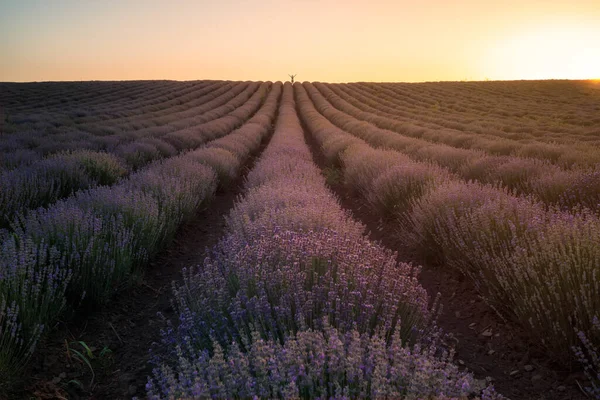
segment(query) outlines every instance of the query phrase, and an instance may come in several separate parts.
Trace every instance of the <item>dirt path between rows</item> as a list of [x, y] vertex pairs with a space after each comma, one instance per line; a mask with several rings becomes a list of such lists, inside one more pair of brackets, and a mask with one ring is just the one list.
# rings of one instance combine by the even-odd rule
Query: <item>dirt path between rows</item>
[[[420, 276], [420, 281], [432, 299], [440, 292], [443, 311], [437, 323], [450, 337], [449, 341], [454, 342], [457, 351], [455, 362], [473, 372], [477, 379], [486, 379], [493, 384], [498, 392], [513, 400], [582, 400], [587, 398], [579, 386], [585, 384], [585, 377], [581, 371], [575, 371], [552, 362], [527, 336], [524, 330], [518, 326], [504, 322], [479, 296], [471, 282], [456, 273], [439, 267], [429, 266], [407, 254], [398, 254], [398, 260], [424, 266]], [[350, 192], [343, 184], [340, 171], [333, 171], [339, 178], [329, 179], [328, 186], [339, 197], [342, 207], [350, 211], [354, 218], [366, 225], [370, 238], [395, 251], [402, 248], [401, 241], [392, 221], [383, 221], [372, 213], [365, 201]], [[322, 154], [318, 145], [308, 132], [306, 126], [303, 126], [306, 140], [312, 152], [315, 163], [324, 171], [328, 168], [327, 162]]]
[[[205, 249], [216, 244], [224, 233], [225, 222], [224, 218], [232, 208], [236, 199], [242, 192], [245, 177], [268, 143], [263, 143], [259, 151], [249, 159], [243, 168], [241, 176], [226, 189], [218, 191], [214, 199], [205, 209], [198, 212], [194, 219], [179, 229], [174, 240], [149, 266], [140, 284], [118, 293], [109, 304], [86, 315], [81, 313], [67, 322], [59, 322], [51, 334], [38, 348], [26, 373], [26, 381], [21, 391], [10, 398], [36, 399], [130, 399], [134, 396], [145, 398], [145, 385], [151, 370], [149, 349], [160, 340], [160, 330], [166, 326], [157, 313], [163, 314], [165, 318], [173, 320], [177, 318], [171, 306], [172, 282], [180, 280], [182, 268], [203, 263]], [[83, 341], [92, 351], [93, 359], [87, 356], [85, 347], [76, 341]], [[74, 352], [81, 352], [90, 362], [91, 368]], [[111, 350], [101, 353], [105, 347]]]

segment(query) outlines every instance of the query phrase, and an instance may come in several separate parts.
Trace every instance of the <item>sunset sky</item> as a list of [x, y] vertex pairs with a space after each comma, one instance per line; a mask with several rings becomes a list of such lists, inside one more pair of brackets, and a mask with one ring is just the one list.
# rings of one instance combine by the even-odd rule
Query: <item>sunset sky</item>
[[508, 79], [579, 79], [600, 78], [600, 0], [514, 0], [498, 1], [468, 0], [427, 0], [419, 1], [389, 0], [343, 0], [244, 0], [192, 1], [114, 0], [98, 1], [0, 0], [0, 81], [171, 79], [286, 80], [288, 73], [297, 73], [297, 80], [338, 82], [361, 81], [418, 81]]

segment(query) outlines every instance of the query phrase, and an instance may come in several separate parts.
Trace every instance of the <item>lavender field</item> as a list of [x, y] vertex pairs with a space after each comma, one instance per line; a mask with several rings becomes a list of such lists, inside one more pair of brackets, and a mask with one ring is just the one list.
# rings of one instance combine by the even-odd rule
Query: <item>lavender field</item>
[[[0, 83], [0, 397], [15, 398], [254, 398], [559, 399], [600, 398], [600, 84], [590, 81], [509, 81], [424, 83], [356, 83], [352, 84], [208, 81], [126, 81], [122, 82]], [[123, 296], [135, 296], [156, 264], [165, 264], [175, 253], [182, 260], [154, 295], [141, 295], [137, 312], [155, 316], [146, 329], [107, 323], [98, 327], [116, 335], [112, 346], [102, 342], [100, 331], [84, 340], [63, 333], [103, 312], [112, 312]], [[218, 239], [207, 248], [191, 248], [180, 243], [210, 231]], [[204, 216], [215, 212], [225, 193], [235, 200], [211, 226]], [[143, 355], [128, 361], [127, 342], [143, 347]], [[109, 367], [92, 347], [111, 351]], [[171, 315], [152, 308], [162, 298]], [[83, 343], [76, 358], [72, 342]]]

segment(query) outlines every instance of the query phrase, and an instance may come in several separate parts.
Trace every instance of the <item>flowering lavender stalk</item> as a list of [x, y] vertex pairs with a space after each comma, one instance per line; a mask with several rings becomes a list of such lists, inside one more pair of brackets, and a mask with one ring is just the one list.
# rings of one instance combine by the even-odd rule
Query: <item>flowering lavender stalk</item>
[[131, 268], [132, 264], [130, 250], [132, 239], [132, 232], [123, 226], [117, 218], [104, 219], [92, 210], [84, 210], [72, 199], [56, 203], [51, 209], [39, 209], [31, 212], [15, 226], [15, 233], [22, 237], [28, 238], [38, 245], [45, 243], [58, 251], [66, 266], [73, 271], [73, 277], [69, 285], [68, 292], [73, 301], [79, 301], [83, 296], [94, 301], [104, 301], [113, 290], [113, 285], [123, 279]]
[[65, 305], [64, 295], [72, 274], [58, 250], [42, 242], [37, 244], [30, 238], [23, 235], [11, 234], [1, 242], [0, 269], [0, 295], [9, 303], [14, 302], [20, 308], [19, 321], [27, 331], [38, 323], [46, 324], [58, 316]]
[[596, 347], [591, 339], [592, 335], [600, 336], [600, 320], [596, 315], [593, 320], [593, 329], [587, 334], [582, 331], [576, 331], [582, 346], [574, 346], [573, 350], [579, 362], [583, 365], [584, 371], [591, 383], [591, 387], [586, 388], [587, 392], [596, 400], [600, 399], [600, 353], [597, 346]]
[[475, 380], [471, 374], [461, 371], [451, 363], [453, 352], [437, 354], [437, 347], [405, 346], [398, 328], [389, 340], [378, 334], [370, 335], [351, 330], [345, 333], [324, 322], [323, 330], [307, 330], [286, 337], [283, 344], [277, 340], [265, 339], [256, 331], [252, 332], [251, 337], [244, 345], [248, 351], [242, 351], [239, 343], [234, 341], [224, 348], [218, 343], [214, 342], [212, 355], [205, 351], [197, 351], [186, 342], [182, 342], [177, 348], [177, 360], [174, 368], [165, 364], [156, 367], [146, 386], [148, 398], [155, 400], [173, 398], [248, 398], [252, 397], [271, 398], [315, 398], [319, 399], [340, 398], [374, 398], [385, 397], [409, 399], [425, 398], [445, 400], [465, 398], [483, 391], [481, 400], [504, 399], [481, 382]]
[[264, 337], [283, 338], [284, 334], [307, 328], [321, 328], [323, 316], [327, 317], [330, 324], [344, 331], [355, 328], [362, 332], [374, 332], [378, 330], [390, 335], [400, 320], [404, 326], [402, 336], [404, 340], [412, 339], [427, 317], [428, 296], [417, 280], [418, 269], [406, 264], [397, 264], [394, 254], [362, 238], [340, 236], [334, 231], [327, 230], [320, 232], [283, 231], [256, 239], [248, 247], [234, 235], [225, 238], [205, 261], [202, 268], [191, 270], [185, 274], [184, 283], [175, 289], [177, 308], [182, 316], [179, 333], [182, 337], [189, 336], [202, 347], [209, 345], [206, 341], [212, 334], [224, 345], [231, 339], [247, 338], [253, 327]]
[[0, 382], [10, 383], [10, 378], [23, 367], [33, 352], [45, 325], [53, 321], [61, 312], [65, 304], [65, 292], [71, 276], [71, 271], [65, 267], [64, 259], [60, 260], [60, 252], [43, 244], [37, 245], [28, 238], [16, 235], [9, 235], [2, 240], [0, 250]]
[[44, 326], [40, 324], [36, 324], [32, 326], [24, 326], [20, 320], [20, 310], [18, 305], [15, 301], [8, 303], [5, 297], [0, 296], [0, 350], [0, 385], [0, 389], [6, 389], [5, 385], [9, 385], [16, 372], [20, 371], [33, 353], [43, 330]]

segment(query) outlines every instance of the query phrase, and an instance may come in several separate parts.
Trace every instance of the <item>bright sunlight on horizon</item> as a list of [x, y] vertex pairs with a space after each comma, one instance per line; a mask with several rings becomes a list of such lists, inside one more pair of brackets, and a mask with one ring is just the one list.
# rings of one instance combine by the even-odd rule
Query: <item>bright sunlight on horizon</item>
[[338, 82], [367, 81], [397, 81], [408, 82], [431, 81], [547, 79], [599, 79], [600, 72], [600, 1], [510, 0], [499, 2], [427, 0], [423, 2], [378, 0], [369, 1], [297, 0], [150, 1], [132, 0], [100, 2], [22, 0], [0, 2], [0, 81], [56, 81], [161, 79], [184, 80], [210, 79], [229, 80], [286, 80], [289, 74], [297, 74], [296, 80]]

